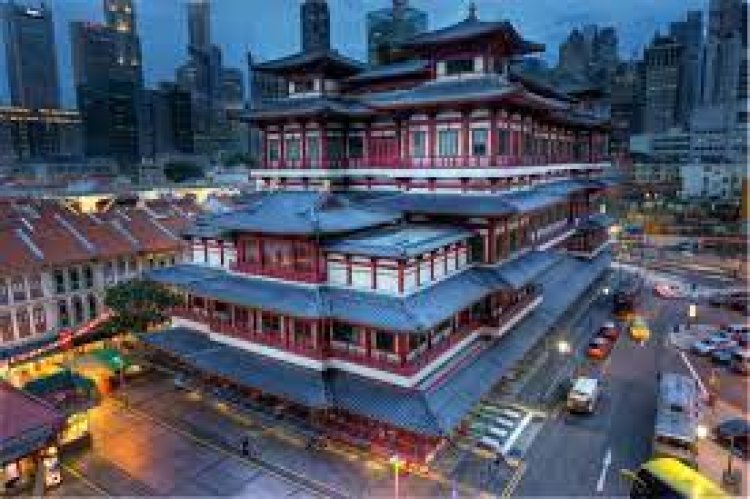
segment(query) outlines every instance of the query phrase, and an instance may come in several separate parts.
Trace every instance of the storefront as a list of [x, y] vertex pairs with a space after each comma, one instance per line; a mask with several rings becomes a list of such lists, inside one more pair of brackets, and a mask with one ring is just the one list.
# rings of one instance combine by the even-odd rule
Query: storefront
[[59, 484], [62, 478], [60, 473], [57, 446], [58, 437], [64, 425], [65, 417], [49, 403], [22, 391], [5, 382], [0, 381], [0, 419], [3, 423], [0, 427], [0, 495], [12, 495], [33, 491], [33, 495], [40, 495], [45, 488]]

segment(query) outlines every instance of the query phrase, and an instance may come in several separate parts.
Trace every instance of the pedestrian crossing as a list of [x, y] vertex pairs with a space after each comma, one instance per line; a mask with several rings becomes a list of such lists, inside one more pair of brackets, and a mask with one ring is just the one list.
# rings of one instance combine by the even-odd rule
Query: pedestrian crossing
[[507, 455], [514, 443], [533, 418], [532, 411], [514, 405], [485, 402], [480, 404], [472, 411], [468, 426], [468, 435], [474, 442], [478, 450], [494, 454]]

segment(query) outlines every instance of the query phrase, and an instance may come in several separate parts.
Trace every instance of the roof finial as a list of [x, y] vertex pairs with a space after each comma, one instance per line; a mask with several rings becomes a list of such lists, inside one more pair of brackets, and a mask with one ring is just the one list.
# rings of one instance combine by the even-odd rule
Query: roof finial
[[469, 5], [469, 11], [468, 15], [467, 20], [473, 21], [477, 21], [477, 9], [476, 2], [472, 1], [471, 1]]

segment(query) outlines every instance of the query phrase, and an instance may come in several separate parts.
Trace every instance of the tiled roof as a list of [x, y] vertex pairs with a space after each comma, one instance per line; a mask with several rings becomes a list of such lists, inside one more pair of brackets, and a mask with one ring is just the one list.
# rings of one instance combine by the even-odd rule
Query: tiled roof
[[373, 67], [369, 68], [362, 72], [347, 79], [348, 82], [359, 83], [408, 75], [421, 73], [425, 71], [429, 68], [429, 61], [420, 59], [411, 60]]
[[426, 435], [443, 436], [451, 434], [472, 408], [488, 393], [504, 374], [524, 356], [554, 325], [609, 265], [611, 257], [606, 251], [590, 262], [557, 254], [554, 263], [533, 280], [542, 287], [543, 299], [539, 306], [502, 338], [491, 340], [477, 340], [464, 351], [459, 362], [451, 363], [413, 388], [403, 388], [330, 368], [324, 373], [282, 364], [250, 352], [209, 341], [204, 333], [188, 330], [171, 330], [143, 335], [143, 341], [183, 356], [186, 362], [254, 388], [311, 406], [337, 408]]
[[101, 214], [79, 214], [55, 203], [45, 201], [41, 202], [26, 201], [15, 203], [9, 207], [9, 213], [3, 213], [5, 222], [0, 227], [0, 272], [7, 275], [41, 268], [142, 253], [176, 251], [185, 246], [179, 234], [191, 220], [184, 214], [175, 214], [165, 218], [157, 217], [142, 209], [116, 210]]
[[280, 191], [266, 193], [250, 204], [233, 212], [212, 216], [203, 217], [195, 230], [187, 229], [186, 234], [204, 235], [208, 232], [219, 233], [223, 231], [244, 231], [271, 234], [308, 235], [345, 233], [391, 223], [399, 219], [400, 215], [373, 208], [368, 208], [356, 205], [343, 196], [326, 193], [306, 191]]
[[489, 22], [469, 18], [447, 27], [419, 34], [406, 42], [403, 46], [410, 47], [419, 47], [443, 45], [475, 39], [481, 37], [496, 35], [503, 35], [514, 44], [512, 54], [521, 55], [544, 50], [544, 45], [523, 39], [509, 21]]
[[60, 430], [64, 422], [63, 416], [50, 405], [15, 388], [4, 381], [0, 381], [0, 463], [7, 463], [28, 455], [42, 448], [51, 442], [56, 433]]
[[322, 96], [323, 97], [307, 97], [279, 99], [268, 101], [246, 113], [248, 119], [254, 120], [271, 119], [288, 116], [310, 116], [323, 114], [358, 117], [367, 117], [373, 114], [374, 110], [355, 100], [351, 99]]
[[322, 68], [331, 70], [348, 75], [354, 74], [364, 69], [365, 65], [360, 62], [343, 55], [334, 50], [319, 50], [321, 51], [300, 52], [280, 58], [260, 63], [254, 65], [254, 69], [269, 72], [283, 74], [294, 72], [302, 71], [307, 68]]
[[153, 281], [176, 286], [195, 295], [213, 298], [230, 303], [306, 318], [333, 318], [344, 322], [407, 332], [420, 332], [434, 327], [454, 314], [469, 307], [488, 294], [497, 290], [511, 287], [516, 288], [528, 284], [557, 259], [553, 254], [535, 251], [525, 254], [510, 262], [494, 266], [480, 266], [463, 270], [409, 295], [400, 296], [326, 285], [312, 286], [248, 276], [231, 275], [222, 270], [185, 264], [151, 271], [146, 276]]
[[474, 233], [466, 229], [456, 227], [412, 225], [400, 225], [400, 226], [381, 228], [349, 236], [326, 244], [324, 248], [328, 251], [377, 257], [409, 258], [470, 238]]
[[374, 107], [382, 107], [405, 106], [420, 104], [442, 103], [448, 100], [459, 99], [463, 101], [482, 101], [487, 99], [504, 97], [523, 90], [519, 87], [509, 83], [501, 76], [495, 74], [462, 80], [429, 81], [415, 87], [390, 91], [369, 93], [361, 96], [362, 101]]
[[511, 214], [515, 211], [513, 206], [503, 200], [500, 195], [484, 195], [441, 193], [430, 194], [424, 193], [397, 193], [370, 197], [361, 201], [364, 204], [408, 213], [423, 214], [452, 214], [470, 216], [498, 216]]

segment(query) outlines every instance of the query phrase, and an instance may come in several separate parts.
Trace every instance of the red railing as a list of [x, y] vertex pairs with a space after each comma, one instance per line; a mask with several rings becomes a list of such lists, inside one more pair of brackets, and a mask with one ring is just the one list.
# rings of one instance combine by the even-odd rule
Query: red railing
[[325, 277], [324, 273], [319, 273], [314, 270], [307, 270], [291, 269], [280, 267], [274, 267], [244, 262], [236, 262], [229, 267], [235, 271], [248, 274], [259, 275], [300, 282], [315, 283], [320, 283], [324, 281]]
[[299, 160], [289, 161], [266, 161], [261, 165], [261, 169], [269, 170], [280, 169], [329, 169], [333, 170], [371, 168], [418, 169], [467, 168], [487, 168], [529, 166], [542, 166], [556, 164], [593, 164], [605, 161], [605, 157], [592, 156], [588, 158], [577, 158], [562, 156], [555, 156], [525, 155], [521, 156], [501, 155], [496, 157], [488, 156], [429, 156], [418, 158], [374, 157], [312, 160], [304, 161]]
[[[183, 307], [174, 307], [172, 313], [176, 316], [206, 324], [213, 331], [242, 340], [296, 354], [317, 360], [328, 359], [337, 359], [380, 370], [406, 376], [415, 374], [481, 327], [481, 321], [473, 321], [462, 326], [460, 330], [453, 332], [440, 342], [411, 359], [404, 357], [403, 361], [397, 354], [372, 349], [369, 354], [363, 349], [349, 348], [335, 344], [315, 346], [312, 341], [296, 341], [279, 333], [270, 333], [251, 330], [246, 324], [232, 324], [230, 320], [217, 317], [222, 312], [215, 312], [213, 320], [207, 313]], [[539, 295], [535, 289], [521, 301], [505, 309], [501, 315], [494, 319], [499, 324], [505, 322], [517, 314]]]

